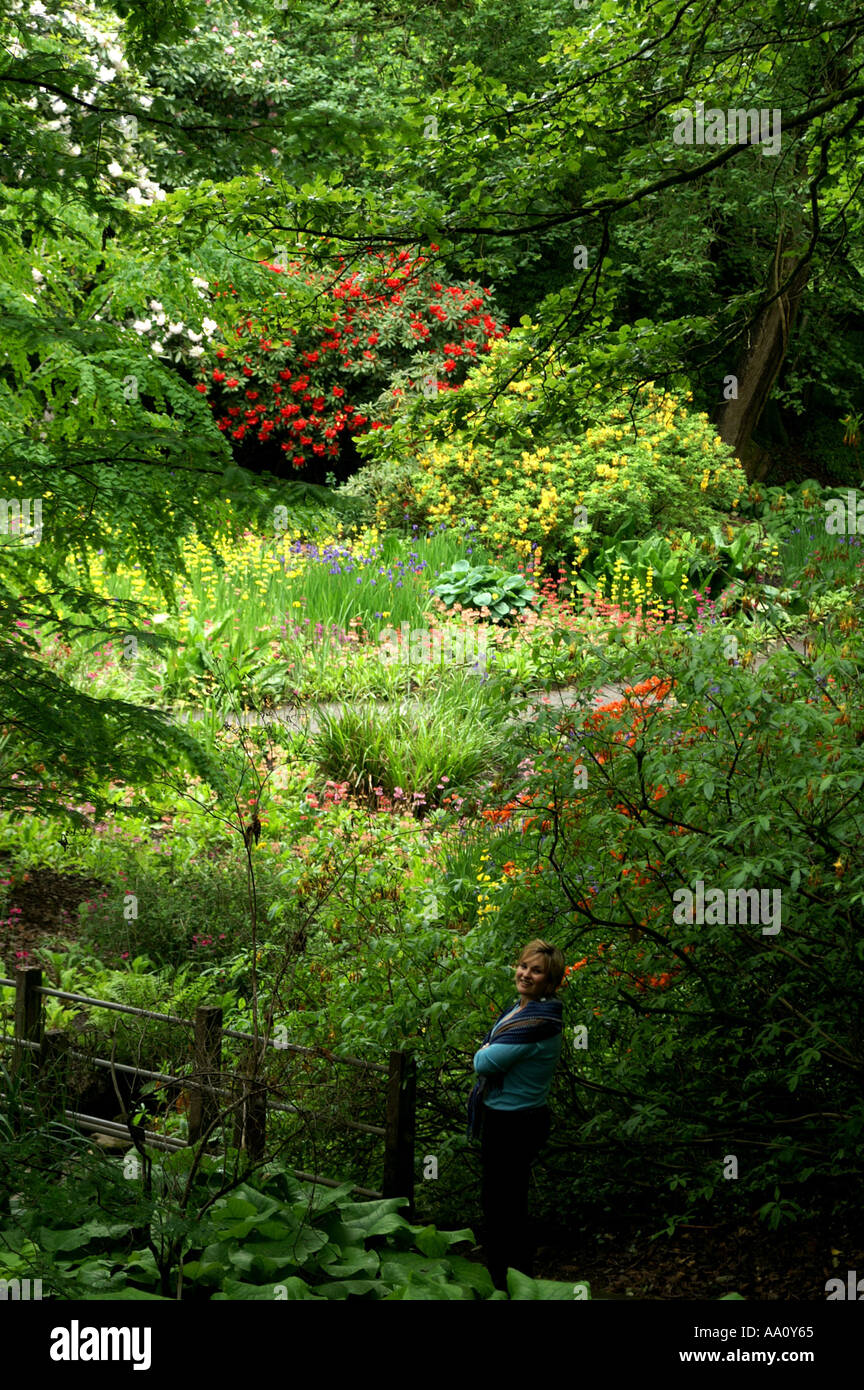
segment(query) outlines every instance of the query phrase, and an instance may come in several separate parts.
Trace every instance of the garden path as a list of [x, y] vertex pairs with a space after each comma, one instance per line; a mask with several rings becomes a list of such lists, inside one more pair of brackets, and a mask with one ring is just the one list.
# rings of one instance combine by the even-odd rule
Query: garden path
[[[325, 718], [338, 718], [347, 706], [343, 701], [330, 701], [301, 706], [291, 705], [275, 706], [262, 712], [248, 711], [240, 715], [231, 715], [226, 722], [234, 726], [276, 722], [290, 730], [312, 735], [317, 734]], [[547, 693], [534, 705], [529, 705], [517, 718], [517, 722], [529, 721], [541, 706], [565, 709], [575, 706], [584, 693], [579, 686], [571, 685]], [[608, 682], [593, 692], [592, 704], [597, 705], [623, 698], [625, 686]], [[775, 653], [787, 644], [779, 640], [754, 656], [753, 669], [757, 670]], [[354, 708], [365, 705], [373, 707], [390, 703], [382, 700], [352, 701]], [[790, 645], [801, 656], [805, 655], [805, 642], [801, 639], [792, 639]], [[189, 718], [200, 717], [204, 712], [200, 710], [190, 710]], [[419, 697], [413, 697], [406, 703], [417, 704], [422, 703]]]

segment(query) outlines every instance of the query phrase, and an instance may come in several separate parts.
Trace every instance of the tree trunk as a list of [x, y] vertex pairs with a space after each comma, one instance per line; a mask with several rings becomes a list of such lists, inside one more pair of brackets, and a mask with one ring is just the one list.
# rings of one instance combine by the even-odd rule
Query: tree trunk
[[[752, 437], [784, 361], [793, 324], [809, 274], [809, 262], [801, 258], [789, 274], [790, 259], [796, 255], [785, 250], [791, 235], [786, 231], [778, 237], [769, 283], [771, 302], [760, 311], [747, 333], [747, 344], [736, 369], [737, 397], [723, 402], [716, 414], [716, 422], [721, 439], [733, 447], [745, 470], [749, 481], [764, 477], [770, 461], [768, 453], [752, 441]], [[789, 283], [782, 294], [776, 295], [780, 286], [787, 278]]]

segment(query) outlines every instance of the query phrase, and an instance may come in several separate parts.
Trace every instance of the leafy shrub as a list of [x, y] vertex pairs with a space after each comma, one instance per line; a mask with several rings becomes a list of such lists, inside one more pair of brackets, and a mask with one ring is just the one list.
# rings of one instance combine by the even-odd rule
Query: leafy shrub
[[[509, 409], [497, 402], [490, 419], [461, 411], [462, 402], [444, 403], [422, 430], [416, 413], [395, 424], [390, 440], [369, 441], [363, 451], [374, 463], [390, 459], [394, 489], [377, 497], [379, 521], [401, 521], [406, 508], [418, 520], [429, 522], [459, 518], [473, 522], [488, 548], [525, 560], [533, 553], [547, 561], [587, 557], [601, 540], [685, 527], [703, 529], [727, 513], [746, 489], [746, 477], [730, 447], [722, 443], [704, 414], [694, 415], [675, 397], [642, 386], [631, 411], [607, 406], [598, 425], [535, 434], [531, 425], [542, 383], [530, 376], [501, 387]], [[402, 449], [412, 462], [401, 475], [392, 465]], [[463, 391], [470, 389], [473, 378], [491, 372], [484, 364], [473, 373]]]
[[447, 607], [460, 606], [488, 610], [494, 622], [500, 623], [534, 606], [534, 593], [520, 573], [509, 574], [494, 565], [472, 565], [466, 560], [459, 560], [448, 570], [441, 574], [430, 590]]
[[359, 434], [385, 426], [400, 394], [452, 391], [481, 352], [506, 332], [490, 312], [492, 292], [471, 282], [442, 284], [429, 266], [428, 257], [395, 251], [369, 252], [359, 268], [349, 272], [341, 256], [328, 271], [316, 271], [296, 260], [288, 264], [264, 264], [264, 270], [278, 280], [266, 287], [264, 301], [242, 316], [225, 338], [238, 340], [203, 359], [197, 391], [209, 397], [218, 429], [237, 445], [247, 437], [265, 443], [272, 438], [298, 469], [317, 458], [337, 457], [339, 433]]
[[[6, 1220], [0, 1271], [4, 1277], [25, 1277], [37, 1269], [49, 1296], [86, 1300], [211, 1299], [215, 1301], [443, 1301], [506, 1300], [507, 1294], [495, 1290], [486, 1268], [455, 1251], [474, 1239], [471, 1230], [442, 1231], [410, 1224], [400, 1213], [406, 1198], [354, 1201], [349, 1183], [337, 1188], [308, 1187], [276, 1161], [246, 1183], [230, 1176], [228, 1161], [203, 1154], [193, 1181], [191, 1149], [154, 1157], [152, 1195], [143, 1194], [140, 1182], [128, 1180], [121, 1165], [74, 1141], [66, 1145], [67, 1181], [62, 1185], [48, 1183], [35, 1163], [32, 1176], [16, 1178], [15, 1218]], [[573, 1284], [534, 1279], [510, 1270], [507, 1289], [514, 1300], [573, 1300]], [[9, 1197], [0, 1184], [0, 1206], [5, 1207]], [[92, 1201], [98, 1192], [99, 1211], [94, 1219]], [[0, 1131], [0, 1153], [10, 1147]]]
[[399, 705], [346, 709], [338, 716], [325, 719], [313, 744], [313, 755], [322, 774], [336, 782], [347, 782], [374, 802], [383, 796], [421, 812], [459, 791], [465, 791], [512, 762], [512, 729], [507, 728], [508, 705], [489, 688], [498, 684], [479, 675], [463, 673], [439, 687], [429, 698]]
[[[676, 631], [651, 638], [657, 671], [676, 671], [675, 681], [650, 680], [562, 725], [560, 710], [544, 709], [536, 726], [535, 770], [522, 796], [487, 808], [498, 835], [487, 851], [489, 922], [471, 932], [505, 959], [535, 927], [551, 920], [569, 963], [564, 1008], [587, 1020], [592, 1046], [577, 1056], [577, 1086], [617, 1075], [619, 1093], [586, 1098], [578, 1119], [569, 1099], [561, 1113], [562, 1144], [610, 1145], [627, 1135], [631, 1184], [640, 1187], [639, 1155], [663, 1154], [671, 1176], [654, 1212], [673, 1225], [715, 1208], [721, 1191], [729, 1213], [758, 1209], [767, 1223], [853, 1211], [845, 1176], [860, 1162], [864, 1110], [854, 1072], [861, 1064], [862, 1042], [855, 989], [864, 956], [854, 917], [864, 878], [857, 808], [861, 786], [861, 683], [856, 662], [820, 654], [808, 669], [782, 653], [756, 674], [727, 665], [722, 630], [685, 639]], [[680, 893], [756, 891], [777, 915], [770, 929], [724, 905], [724, 914], [682, 912]], [[726, 1184], [717, 1154], [730, 1153], [745, 1121], [756, 1155], [737, 1184]], [[578, 1201], [593, 1180], [614, 1205], [616, 1194], [599, 1160], [588, 1159], [580, 1172]], [[846, 638], [860, 658], [860, 622], [850, 618]], [[574, 788], [574, 768], [583, 760], [588, 777]], [[458, 879], [471, 881], [461, 861]]]
[[[172, 874], [145, 873], [124, 881], [114, 893], [81, 905], [79, 912], [82, 925], [81, 940], [89, 944], [100, 958], [111, 961], [142, 955], [149, 956], [156, 965], [206, 958], [236, 949], [246, 941], [249, 929], [249, 905], [245, 873], [241, 862], [215, 859], [199, 864], [190, 864]], [[261, 915], [265, 913], [275, 886], [262, 868], [258, 885]]]

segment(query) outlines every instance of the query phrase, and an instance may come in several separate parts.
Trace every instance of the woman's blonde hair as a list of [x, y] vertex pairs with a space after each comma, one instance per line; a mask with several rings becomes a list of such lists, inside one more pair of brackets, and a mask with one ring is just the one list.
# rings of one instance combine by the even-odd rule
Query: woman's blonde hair
[[546, 985], [545, 996], [549, 997], [557, 991], [564, 977], [565, 969], [565, 958], [560, 949], [540, 939], [535, 939], [528, 943], [520, 955], [517, 965], [535, 956], [543, 956], [546, 966]]

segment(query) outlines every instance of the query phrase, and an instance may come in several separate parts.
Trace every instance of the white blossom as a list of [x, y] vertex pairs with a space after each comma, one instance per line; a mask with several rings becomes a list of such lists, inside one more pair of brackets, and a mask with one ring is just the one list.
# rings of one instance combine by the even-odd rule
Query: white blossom
[[111, 82], [117, 74], [113, 67], [102, 65], [97, 69], [97, 77], [100, 82], [107, 83]]
[[140, 335], [150, 330], [152, 325], [151, 320], [149, 318], [142, 320], [136, 320], [133, 325], [134, 330]]
[[193, 286], [198, 289], [209, 289], [209, 281], [195, 275], [192, 280]]
[[161, 355], [164, 351], [163, 345], [159, 341], [154, 341], [151, 348], [152, 352], [157, 355]]
[[189, 340], [195, 343], [199, 343], [202, 338], [202, 334], [189, 330], [187, 331], [187, 336]]
[[189, 355], [193, 358], [200, 358], [204, 353], [205, 349], [201, 346], [195, 346], [189, 349]]
[[217, 331], [218, 325], [215, 321], [208, 317], [205, 317], [202, 322], [202, 327], [205, 334], [210, 337]]
[[168, 336], [175, 335], [179, 335], [183, 331], [185, 324], [181, 321], [174, 323], [169, 323], [167, 333]]
[[154, 300], [149, 301], [149, 308], [155, 312], [162, 312], [163, 308], [162, 302]]
[[114, 178], [118, 178], [123, 176], [123, 169], [116, 161], [112, 161], [107, 167], [107, 173]]
[[166, 320], [166, 316], [164, 312], [162, 312], [155, 316], [154, 321], [156, 325], [161, 327], [165, 324]]
[[70, 147], [70, 154], [75, 157], [79, 156], [81, 153], [81, 147], [77, 144]]
[[36, 283], [40, 283], [45, 279], [41, 271], [34, 267], [31, 270], [33, 279]]

